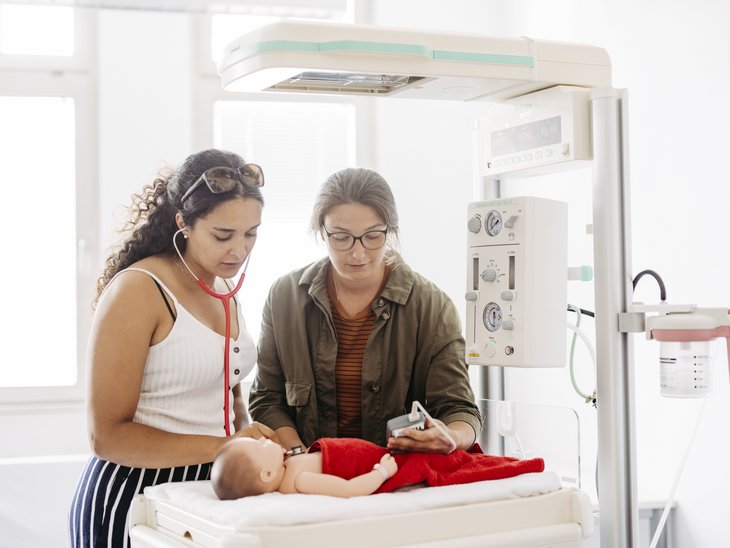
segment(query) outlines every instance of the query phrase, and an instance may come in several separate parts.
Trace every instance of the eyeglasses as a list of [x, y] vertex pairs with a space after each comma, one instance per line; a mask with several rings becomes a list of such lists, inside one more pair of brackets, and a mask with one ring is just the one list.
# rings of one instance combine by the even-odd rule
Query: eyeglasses
[[356, 241], [360, 241], [361, 245], [368, 250], [374, 250], [382, 248], [386, 241], [386, 236], [389, 229], [368, 231], [357, 237], [345, 232], [336, 232], [332, 233], [323, 228], [328, 238], [329, 244], [334, 250], [341, 251], [347, 251], [353, 248]]
[[224, 193], [233, 190], [238, 182], [249, 188], [258, 188], [264, 186], [264, 176], [262, 168], [258, 164], [248, 163], [236, 169], [228, 167], [214, 167], [207, 170], [196, 180], [182, 197], [181, 204], [204, 182], [210, 191], [215, 194]]

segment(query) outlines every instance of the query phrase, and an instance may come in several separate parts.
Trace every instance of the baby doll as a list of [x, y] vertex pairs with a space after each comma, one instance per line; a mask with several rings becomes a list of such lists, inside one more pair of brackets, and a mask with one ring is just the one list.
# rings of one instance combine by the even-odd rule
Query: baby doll
[[348, 498], [348, 497], [371, 494], [396, 472], [397, 464], [390, 454], [384, 453], [369, 470], [354, 477], [346, 479], [322, 472], [322, 452], [309, 452], [286, 458], [286, 450], [281, 446], [266, 438], [257, 439], [240, 437], [228, 442], [215, 459], [211, 473], [212, 484], [216, 493], [221, 500], [228, 500], [271, 492], [318, 494]]
[[430, 486], [449, 485], [504, 478], [531, 472], [541, 472], [545, 464], [541, 458], [522, 460], [509, 457], [485, 455], [476, 444], [469, 452], [458, 450], [447, 455], [430, 453], [405, 453], [391, 456], [385, 448], [364, 440], [349, 438], [323, 438], [314, 442], [307, 453], [285, 458], [286, 451], [276, 443], [263, 439], [238, 438], [226, 444], [214, 462], [211, 477], [216, 494], [223, 500], [275, 491], [286, 493], [306, 493], [345, 497], [392, 491], [400, 487], [422, 483]]

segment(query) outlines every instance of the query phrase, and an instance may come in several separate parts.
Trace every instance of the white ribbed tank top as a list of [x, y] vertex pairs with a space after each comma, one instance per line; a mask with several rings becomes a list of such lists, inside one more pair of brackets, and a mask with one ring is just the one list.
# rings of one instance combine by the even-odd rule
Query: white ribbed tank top
[[[139, 401], [133, 421], [167, 431], [177, 433], [225, 436], [223, 411], [224, 399], [223, 377], [225, 337], [212, 330], [196, 318], [180, 304], [172, 293], [154, 274], [140, 268], [129, 268], [118, 273], [109, 283], [107, 287], [120, 275], [129, 271], [144, 272], [157, 281], [174, 302], [177, 317], [171, 330], [165, 339], [149, 348], [143, 376]], [[239, 305], [237, 311], [239, 330], [238, 338], [230, 343], [230, 387], [235, 386], [251, 371], [257, 359], [257, 349], [246, 327]], [[233, 396], [231, 392], [230, 426], [233, 433]]]

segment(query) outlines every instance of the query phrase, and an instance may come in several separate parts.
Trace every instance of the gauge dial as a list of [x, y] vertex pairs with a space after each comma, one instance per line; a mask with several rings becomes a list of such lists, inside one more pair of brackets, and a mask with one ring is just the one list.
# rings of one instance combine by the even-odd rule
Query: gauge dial
[[485, 222], [485, 229], [488, 234], [492, 236], [497, 236], [501, 230], [503, 225], [502, 215], [496, 210], [491, 210], [487, 215]]
[[500, 306], [494, 302], [489, 302], [486, 306], [483, 312], [483, 322], [487, 330], [491, 332], [497, 331], [500, 327], [502, 323], [502, 311]]

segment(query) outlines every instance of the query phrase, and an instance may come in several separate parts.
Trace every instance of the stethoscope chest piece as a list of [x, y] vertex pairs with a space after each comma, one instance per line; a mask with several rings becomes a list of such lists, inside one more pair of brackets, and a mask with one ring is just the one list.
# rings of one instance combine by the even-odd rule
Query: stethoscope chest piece
[[299, 455], [305, 453], [306, 451], [302, 445], [296, 445], [298, 446], [294, 446], [287, 451], [285, 453], [285, 457], [289, 457]]

